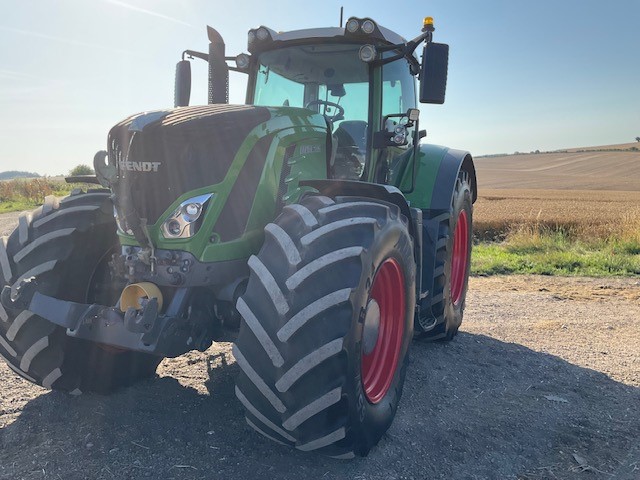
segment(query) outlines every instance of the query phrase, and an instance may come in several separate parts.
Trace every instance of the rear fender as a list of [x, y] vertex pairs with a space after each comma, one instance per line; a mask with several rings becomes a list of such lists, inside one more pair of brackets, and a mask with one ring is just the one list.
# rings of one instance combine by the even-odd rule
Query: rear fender
[[422, 211], [422, 231], [423, 241], [421, 291], [419, 297], [421, 305], [420, 314], [424, 323], [435, 320], [430, 307], [431, 303], [431, 297], [434, 287], [434, 271], [436, 258], [436, 248], [441, 222], [448, 220], [457, 179], [461, 170], [467, 172], [472, 189], [472, 202], [476, 201], [478, 194], [476, 172], [472, 157], [468, 152], [449, 148], [425, 144], [420, 146], [418, 171], [415, 190], [406, 196], [412, 207], [419, 207]]
[[460, 170], [466, 171], [469, 175], [473, 193], [472, 201], [475, 202], [477, 198], [477, 184], [475, 168], [472, 157], [468, 152], [435, 145], [420, 144], [418, 155], [418, 166], [414, 190], [406, 195], [407, 200], [412, 207], [419, 208], [423, 210], [433, 210], [448, 211], [451, 205], [454, 188]]

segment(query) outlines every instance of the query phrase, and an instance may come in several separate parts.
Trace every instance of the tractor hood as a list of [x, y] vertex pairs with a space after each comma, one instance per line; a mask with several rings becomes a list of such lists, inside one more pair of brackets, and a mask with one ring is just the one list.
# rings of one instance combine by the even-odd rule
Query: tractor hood
[[148, 112], [131, 116], [113, 127], [108, 134], [108, 147], [109, 163], [117, 167], [118, 179], [112, 187], [115, 194], [119, 220], [135, 224], [144, 218], [147, 225], [154, 224], [173, 202], [185, 192], [222, 182], [237, 152], [251, 130], [271, 117], [268, 108], [242, 105], [217, 104], [204, 106], [184, 107], [164, 111]]

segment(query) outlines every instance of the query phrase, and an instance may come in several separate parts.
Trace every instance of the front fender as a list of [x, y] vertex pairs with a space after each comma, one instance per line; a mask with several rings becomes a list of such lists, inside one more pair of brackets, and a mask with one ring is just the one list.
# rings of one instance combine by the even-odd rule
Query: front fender
[[346, 196], [367, 197], [382, 200], [397, 205], [402, 213], [411, 224], [412, 217], [409, 205], [401, 191], [394, 186], [357, 181], [341, 180], [330, 179], [326, 180], [315, 180], [304, 180], [300, 182], [300, 186], [305, 186], [314, 188], [323, 195], [334, 198], [337, 196]]

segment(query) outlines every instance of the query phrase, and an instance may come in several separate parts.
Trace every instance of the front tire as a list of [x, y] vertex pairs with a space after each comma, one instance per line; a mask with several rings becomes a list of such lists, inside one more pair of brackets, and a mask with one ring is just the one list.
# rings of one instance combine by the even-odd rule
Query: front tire
[[[43, 206], [30, 213], [21, 214], [17, 228], [11, 235], [0, 239], [0, 265], [3, 285], [18, 285], [22, 279], [35, 276], [41, 292], [61, 299], [78, 302], [100, 302], [113, 295], [107, 264], [109, 254], [118, 243], [109, 192], [99, 191], [68, 196], [61, 201], [52, 196], [46, 198]], [[115, 349], [67, 336], [64, 329], [26, 310], [6, 309], [0, 304], [0, 354], [14, 372], [31, 382], [47, 388], [77, 394], [88, 391], [106, 393], [154, 375], [161, 358], [141, 353]]]
[[338, 198], [336, 202], [326, 197], [312, 196], [284, 208], [282, 214], [265, 228], [266, 238], [260, 253], [249, 260], [251, 272], [246, 292], [236, 305], [243, 319], [233, 352], [241, 369], [236, 385], [236, 394], [245, 408], [247, 423], [268, 438], [301, 449], [340, 458], [366, 455], [392, 423], [402, 392], [413, 327], [415, 304], [415, 262], [406, 220], [396, 206], [368, 199]]

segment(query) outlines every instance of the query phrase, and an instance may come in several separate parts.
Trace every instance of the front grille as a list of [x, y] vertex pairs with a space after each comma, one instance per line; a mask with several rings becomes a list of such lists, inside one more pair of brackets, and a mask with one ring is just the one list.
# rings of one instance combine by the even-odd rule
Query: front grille
[[270, 117], [269, 111], [262, 107], [225, 105], [210, 105], [197, 107], [185, 107], [172, 110], [144, 126], [141, 132], [129, 129], [134, 121], [144, 124], [140, 120], [143, 114], [130, 117], [111, 129], [108, 142], [110, 161], [118, 165], [119, 177], [117, 192], [119, 205], [131, 205], [139, 218], [145, 218], [148, 224], [154, 224], [159, 218], [180, 195], [195, 189], [219, 183], [224, 179], [235, 156], [250, 131]]

